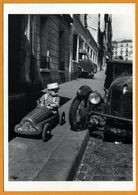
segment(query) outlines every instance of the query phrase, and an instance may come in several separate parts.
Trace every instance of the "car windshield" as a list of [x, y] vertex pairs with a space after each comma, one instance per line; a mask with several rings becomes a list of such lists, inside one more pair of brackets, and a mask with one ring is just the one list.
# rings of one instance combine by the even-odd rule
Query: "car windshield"
[[105, 73], [106, 75], [104, 86], [107, 89], [109, 89], [110, 86], [113, 81], [117, 78], [121, 76], [131, 76], [132, 74], [132, 62], [130, 61], [131, 62], [127, 61], [129, 62], [125, 61], [127, 62], [123, 61], [108, 61], [106, 71]]
[[132, 75], [132, 66], [128, 65], [130, 66], [123, 64], [124, 65], [120, 64], [115, 64], [113, 68], [113, 77], [114, 79], [121, 76], [125, 76]]

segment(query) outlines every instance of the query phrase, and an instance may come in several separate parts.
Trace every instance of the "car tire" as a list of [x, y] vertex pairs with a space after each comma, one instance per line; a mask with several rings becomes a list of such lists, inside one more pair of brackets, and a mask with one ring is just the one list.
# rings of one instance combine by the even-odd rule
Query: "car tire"
[[98, 73], [97, 72], [97, 67], [95, 65], [94, 70], [94, 74]]
[[44, 142], [48, 140], [49, 140], [49, 139], [51, 136], [51, 125], [48, 123], [46, 123], [43, 128], [42, 134], [42, 138]]
[[[84, 117], [82, 121], [81, 116], [81, 112], [84, 111], [84, 112], [87, 111], [88, 108], [89, 110], [87, 102], [87, 98], [79, 99], [81, 98], [76, 97], [73, 101], [70, 108], [69, 113], [69, 120], [71, 127], [72, 130], [78, 131], [83, 130], [87, 128], [87, 126], [85, 122]], [[80, 116], [80, 121], [79, 119]]]
[[94, 73], [92, 71], [90, 74], [90, 78], [93, 79], [94, 77]]
[[65, 124], [66, 122], [65, 116], [65, 112], [62, 112], [60, 119], [60, 122], [59, 122], [61, 126]]
[[78, 70], [77, 77], [80, 77], [82, 73], [81, 69], [79, 68]]

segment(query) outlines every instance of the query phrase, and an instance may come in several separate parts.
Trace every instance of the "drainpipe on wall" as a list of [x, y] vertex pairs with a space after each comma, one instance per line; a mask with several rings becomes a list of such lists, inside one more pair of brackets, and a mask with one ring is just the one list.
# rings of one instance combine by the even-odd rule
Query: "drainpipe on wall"
[[78, 63], [79, 57], [79, 35], [77, 35], [77, 49], [76, 60]]
[[73, 48], [73, 27], [71, 23], [70, 28], [70, 44], [69, 57], [69, 80], [71, 80], [71, 75], [73, 71], [72, 64]]

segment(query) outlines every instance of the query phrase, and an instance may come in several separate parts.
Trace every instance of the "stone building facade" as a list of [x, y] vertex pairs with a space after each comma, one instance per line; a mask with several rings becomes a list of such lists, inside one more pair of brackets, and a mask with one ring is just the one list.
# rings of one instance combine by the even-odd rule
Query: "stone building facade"
[[122, 59], [127, 60], [132, 60], [133, 58], [133, 44], [132, 40], [128, 39], [129, 40], [124, 39], [126, 40], [121, 40], [113, 41], [113, 58], [118, 58], [122, 57]]
[[69, 79], [68, 78], [69, 67], [70, 53], [70, 31], [72, 19], [69, 15], [42, 15], [44, 16], [40, 16], [40, 71], [43, 78], [44, 83], [46, 84], [49, 82], [57, 82], [59, 83], [64, 82]]
[[102, 69], [102, 67], [106, 65], [106, 60], [107, 58], [110, 59], [112, 58], [112, 15], [106, 14], [99, 14], [98, 29], [98, 62], [100, 70]]
[[55, 82], [62, 83], [68, 80], [70, 59], [70, 30], [72, 19], [70, 15], [35, 15], [21, 14], [16, 15], [11, 14], [13, 15], [9, 15], [8, 25], [9, 33], [9, 53], [8, 63], [9, 89], [9, 110], [10, 126], [11, 128], [20, 121], [23, 116], [25, 115], [36, 106], [36, 101], [41, 94], [41, 90], [45, 88], [47, 84], [51, 82]]

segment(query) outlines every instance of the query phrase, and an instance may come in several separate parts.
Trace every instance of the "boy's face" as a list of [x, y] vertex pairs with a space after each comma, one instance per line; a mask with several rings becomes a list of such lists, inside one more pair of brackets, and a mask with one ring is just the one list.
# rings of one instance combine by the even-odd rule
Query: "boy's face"
[[58, 88], [56, 89], [49, 90], [49, 92], [53, 95], [57, 94], [59, 89]]

